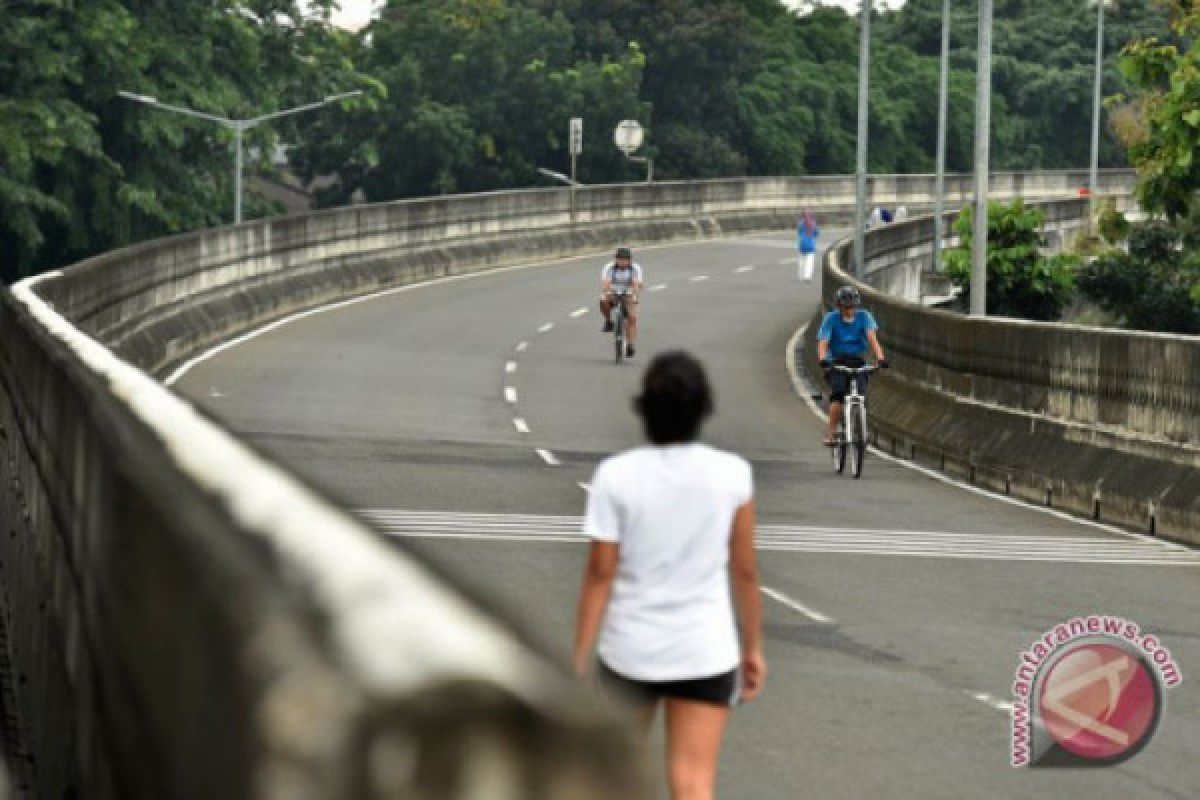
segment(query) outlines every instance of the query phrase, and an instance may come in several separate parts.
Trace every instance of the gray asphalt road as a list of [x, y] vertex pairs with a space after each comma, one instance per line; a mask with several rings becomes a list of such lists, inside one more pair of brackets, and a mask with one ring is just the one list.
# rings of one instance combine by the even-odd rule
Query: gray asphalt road
[[[771, 677], [765, 697], [736, 713], [721, 767], [721, 796], [733, 798], [1200, 797], [1200, 693], [1189, 672], [1200, 667], [1200, 560], [1194, 552], [1121, 535], [970, 492], [874, 457], [861, 481], [833, 475], [819, 439], [822, 424], [793, 391], [783, 363], [786, 342], [816, 301], [816, 287], [797, 283], [790, 235], [638, 249], [651, 288], [643, 295], [643, 332], [635, 363], [616, 368], [593, 306], [601, 257], [569, 260], [410, 289], [308, 317], [231, 349], [189, 371], [177, 388], [243, 435], [355, 509], [371, 509], [398, 542], [464, 582], [553, 652], [566, 653], [584, 547], [572, 536], [592, 468], [602, 456], [640, 441], [629, 403], [646, 357], [665, 348], [687, 347], [707, 363], [719, 397], [707, 440], [746, 455], [755, 466], [759, 503]], [[1090, 612], [1121, 615], [1160, 635], [1183, 670], [1184, 684], [1170, 691], [1161, 727], [1145, 751], [1122, 766], [1089, 770], [1015, 770], [1009, 767], [1008, 702], [1019, 651], [1059, 621]]]

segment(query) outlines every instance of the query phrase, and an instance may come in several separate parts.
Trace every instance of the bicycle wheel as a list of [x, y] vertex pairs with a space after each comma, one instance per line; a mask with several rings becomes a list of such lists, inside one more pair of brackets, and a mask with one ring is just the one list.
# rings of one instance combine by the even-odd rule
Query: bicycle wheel
[[850, 428], [852, 432], [852, 452], [851, 456], [852, 464], [852, 474], [855, 479], [860, 478], [862, 472], [866, 451], [866, 417], [865, 407], [859, 402], [853, 407], [853, 412], [850, 416]]
[[831, 448], [835, 472], [839, 474], [843, 473], [845, 466], [847, 451], [845, 432], [845, 425], [844, 420], [839, 426], [837, 434], [837, 443]]
[[624, 348], [625, 320], [623, 312], [618, 309], [616, 315], [614, 335], [615, 357], [615, 364], [620, 365], [624, 357]]

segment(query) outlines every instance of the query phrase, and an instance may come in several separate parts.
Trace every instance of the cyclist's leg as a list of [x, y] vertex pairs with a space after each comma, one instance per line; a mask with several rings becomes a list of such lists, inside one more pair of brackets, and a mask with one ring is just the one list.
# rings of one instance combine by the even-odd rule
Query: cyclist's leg
[[832, 371], [827, 376], [831, 391], [830, 398], [827, 443], [834, 441], [842, 418], [844, 401], [848, 385], [846, 374]]
[[608, 319], [613, 306], [611, 299], [611, 295], [602, 293], [599, 303], [599, 308], [604, 319]]
[[625, 300], [625, 310], [628, 320], [628, 340], [630, 344], [635, 343], [637, 338], [638, 316], [638, 302], [627, 298]]

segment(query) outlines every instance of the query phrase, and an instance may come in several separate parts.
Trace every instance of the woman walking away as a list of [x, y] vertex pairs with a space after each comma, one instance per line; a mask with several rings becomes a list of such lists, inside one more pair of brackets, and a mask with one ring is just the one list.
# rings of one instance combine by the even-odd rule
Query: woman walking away
[[634, 401], [650, 443], [608, 458], [599, 465], [592, 480], [584, 526], [591, 543], [581, 588], [574, 651], [574, 667], [580, 678], [589, 675], [596, 639], [598, 678], [634, 699], [647, 730], [661, 704], [665, 710], [668, 779], [672, 800], [712, 800], [722, 737], [732, 706], [759, 695], [766, 677], [761, 628], [762, 610], [754, 547], [755, 508], [751, 467], [743, 458], [695, 441], [702, 421], [713, 409], [711, 390], [701, 364], [685, 352], [669, 352], [656, 357], [643, 375], [642, 392]]
[[798, 252], [797, 275], [798, 279], [807, 282], [811, 282], [813, 278], [817, 241], [820, 231], [812, 214], [806, 211], [801, 217], [797, 230], [797, 248]]

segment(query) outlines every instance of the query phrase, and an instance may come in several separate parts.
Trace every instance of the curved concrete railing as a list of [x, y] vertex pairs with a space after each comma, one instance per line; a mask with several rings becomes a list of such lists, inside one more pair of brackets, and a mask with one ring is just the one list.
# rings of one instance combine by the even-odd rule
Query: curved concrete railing
[[[0, 609], [7, 646], [0, 663], [5, 735], [17, 782], [49, 797], [278, 797], [473, 796], [485, 780], [489, 797], [637, 797], [639, 777], [631, 741], [573, 690], [568, 681], [444, 583], [244, 447], [154, 381], [199, 352], [273, 319], [323, 303], [435, 277], [636, 242], [791, 227], [800, 208], [817, 209], [831, 225], [853, 210], [852, 178], [755, 179], [511, 192], [410, 201], [267, 220], [156, 241], [109, 253], [0, 293]], [[1073, 196], [1083, 172], [996, 176], [998, 195]], [[874, 202], [924, 209], [931, 200], [931, 175], [874, 178]], [[948, 181], [952, 203], [965, 197], [970, 181], [960, 175]], [[1126, 186], [1128, 173], [1105, 173], [1105, 184]]]
[[[885, 271], [918, 272], [929, 262], [925, 254], [933, 234], [932, 218], [923, 218], [869, 233], [865, 244], [868, 283], [858, 283], [881, 326], [881, 337], [894, 368], [878, 375], [872, 386], [872, 413], [876, 445], [960, 475], [975, 483], [1040, 502], [1200, 545], [1200, 338], [1000, 318], [978, 318], [932, 309], [890, 293], [898, 282], [879, 278]], [[852, 254], [852, 241], [843, 241], [829, 250], [824, 265], [824, 292], [827, 306], [837, 285], [854, 282], [844, 268]], [[1049, 216], [1066, 229], [1072, 217], [1082, 222], [1089, 211], [1085, 201], [1050, 204]], [[815, 324], [810, 324], [805, 357], [813, 370]]]

